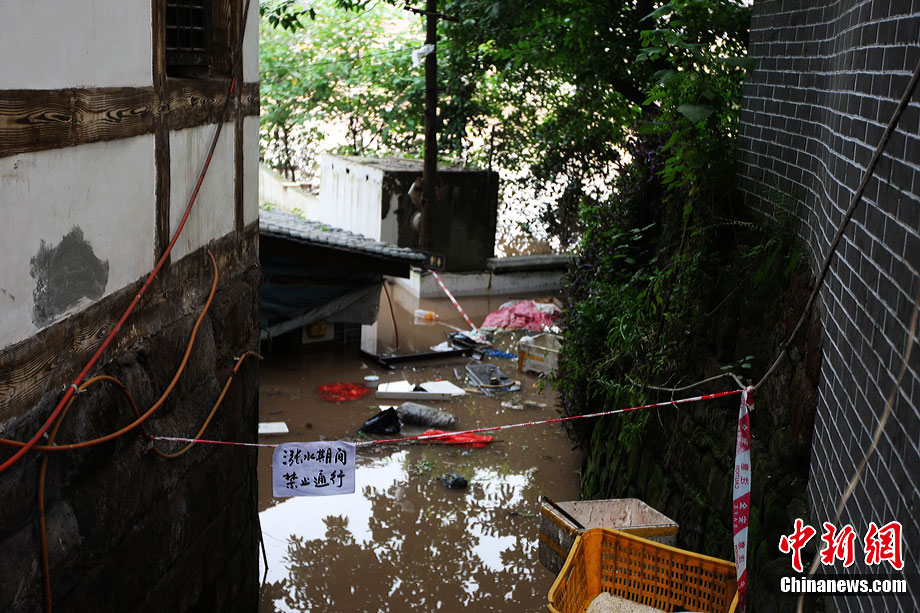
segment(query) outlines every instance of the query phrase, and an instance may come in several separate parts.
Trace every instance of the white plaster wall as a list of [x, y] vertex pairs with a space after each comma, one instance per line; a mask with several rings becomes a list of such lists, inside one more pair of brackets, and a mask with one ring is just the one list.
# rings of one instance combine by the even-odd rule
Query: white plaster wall
[[[255, 82], [259, 80], [259, 0], [250, 0], [250, 4], [247, 22], [244, 35], [243, 48], [243, 76], [244, 82]], [[243, 6], [245, 7], [245, 0], [241, 0], [244, 2]]]
[[3, 60], [0, 66], [0, 89], [49, 89], [92, 86], [144, 86], [152, 84], [152, 3], [148, 0], [0, 0], [0, 56]]
[[[172, 253], [172, 260], [177, 261], [214, 239], [221, 237], [234, 230], [235, 197], [234, 192], [234, 123], [225, 123], [208, 170], [187, 223]], [[174, 233], [182, 217], [208, 151], [216, 126], [211, 124], [170, 132], [169, 136], [171, 177], [170, 182], [170, 237]]]
[[[108, 281], [103, 295], [111, 294], [147, 273], [153, 266], [155, 222], [154, 137], [149, 135], [133, 138], [0, 158], [0, 209], [3, 213], [3, 222], [0, 226], [0, 349], [31, 336], [40, 329], [33, 323], [33, 292], [36, 282], [30, 275], [30, 260], [39, 251], [41, 240], [53, 247], [77, 225], [99, 259], [109, 262]], [[81, 310], [92, 303], [85, 299], [57, 319]]]
[[252, 116], [243, 118], [243, 148], [244, 164], [243, 175], [244, 227], [258, 219], [259, 191], [259, 116]]
[[321, 184], [318, 210], [310, 218], [378, 240], [382, 240], [381, 231], [381, 207], [383, 171], [350, 162], [342, 158], [333, 156], [322, 156], [321, 161]]
[[309, 219], [319, 220], [316, 216], [319, 211], [319, 198], [305, 192], [297, 186], [287, 187], [283, 185], [284, 179], [268, 167], [260, 165], [258, 172], [259, 187], [258, 200], [259, 204], [267, 203], [287, 211], [302, 215]]

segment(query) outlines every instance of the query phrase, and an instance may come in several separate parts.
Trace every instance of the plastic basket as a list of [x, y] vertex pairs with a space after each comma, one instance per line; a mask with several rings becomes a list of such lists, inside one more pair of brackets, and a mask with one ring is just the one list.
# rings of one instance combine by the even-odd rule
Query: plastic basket
[[735, 613], [737, 606], [736, 567], [731, 562], [693, 553], [606, 528], [586, 530], [578, 537], [563, 567], [550, 588], [548, 610], [554, 613], [582, 613], [600, 592], [605, 591], [617, 596], [669, 612], [677, 609], [713, 613]]

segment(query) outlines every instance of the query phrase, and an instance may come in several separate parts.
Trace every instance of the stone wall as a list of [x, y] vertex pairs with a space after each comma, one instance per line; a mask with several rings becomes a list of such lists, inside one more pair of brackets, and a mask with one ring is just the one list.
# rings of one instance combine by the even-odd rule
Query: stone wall
[[[728, 560], [732, 560], [732, 478], [740, 396], [600, 419], [580, 438], [587, 443], [582, 495], [590, 499], [638, 497], [680, 524], [677, 547]], [[809, 515], [806, 488], [820, 358], [820, 329], [816, 318], [810, 322], [775, 375], [754, 397], [755, 409], [750, 415], [752, 435], [752, 484], [748, 568], [750, 588], [747, 613], [794, 611], [795, 596], [779, 593], [779, 578], [789, 574], [789, 560], [775, 548], [781, 534], [788, 533], [795, 518]], [[755, 355], [767, 361], [791, 332], [811, 290], [808, 270], [799, 270], [773, 292], [744, 298], [741, 291], [725, 297], [725, 303], [694, 337], [682, 340], [687, 362], [675, 368], [685, 382], [704, 379], [738, 356]], [[727, 379], [678, 393], [649, 392], [649, 403], [734, 388], [734, 383]], [[634, 447], [626, 451], [621, 434], [633, 420], [647, 420]], [[820, 605], [810, 598], [805, 611], [821, 610]]]
[[[175, 460], [162, 460], [149, 451], [149, 443], [138, 430], [110, 442], [86, 449], [53, 454], [50, 459], [44, 488], [52, 596], [55, 611], [255, 611], [258, 595], [256, 450], [199, 445]], [[210, 245], [219, 263], [220, 279], [214, 300], [200, 327], [188, 364], [174, 392], [146, 425], [151, 433], [169, 436], [191, 436], [197, 432], [241, 353], [258, 348], [257, 316], [259, 277], [257, 254], [257, 226], [253, 225], [242, 235], [232, 234]], [[114, 344], [95, 373], [113, 375], [127, 386], [142, 411], [151, 406], [166, 388], [182, 358], [191, 331], [210, 289], [211, 264], [201, 249], [165, 270], [127, 324], [128, 341]], [[41, 454], [32, 452], [0, 477], [0, 608], [8, 612], [44, 610], [37, 511], [38, 479]], [[79, 395], [55, 440], [57, 444], [91, 439], [116, 430], [134, 420], [130, 406], [112, 385], [100, 384]], [[248, 360], [241, 368], [205, 437], [227, 440], [253, 440], [257, 429], [257, 360]], [[5, 428], [0, 436], [25, 441], [38, 428], [60, 397], [62, 382], [56, 383], [34, 409]], [[116, 304], [132, 297], [139, 287], [133, 284], [115, 296]], [[158, 442], [163, 451], [176, 451], [182, 444]], [[87, 309], [111, 308], [106, 302]]]
[[[810, 255], [810, 266], [816, 271], [920, 58], [920, 1], [887, 2], [781, 0], [755, 3], [749, 51], [757, 66], [748, 75], [742, 117], [740, 187], [749, 206], [767, 216], [793, 218]], [[812, 501], [811, 523], [820, 530], [820, 522], [832, 520], [848, 480], [865, 453], [901, 366], [920, 268], [920, 94], [916, 90], [886, 148], [833, 260], [818, 301], [823, 341], [817, 412], [810, 463], [809, 494]], [[910, 593], [897, 596], [835, 597], [828, 610], [917, 610], [920, 606], [920, 584], [916, 577], [920, 560], [920, 351], [914, 351], [881, 441], [840, 523], [851, 523], [862, 540], [870, 520], [880, 525], [897, 519], [903, 526], [903, 552]], [[868, 569], [860, 560], [846, 572], [839, 563], [832, 572], [886, 574], [888, 566]]]

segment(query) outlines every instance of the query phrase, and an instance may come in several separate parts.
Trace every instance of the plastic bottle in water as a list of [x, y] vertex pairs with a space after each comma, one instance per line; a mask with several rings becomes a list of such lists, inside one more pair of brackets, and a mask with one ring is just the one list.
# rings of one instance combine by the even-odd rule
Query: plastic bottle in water
[[414, 325], [425, 325], [432, 326], [436, 324], [438, 320], [437, 314], [432, 311], [417, 309], [414, 312]]

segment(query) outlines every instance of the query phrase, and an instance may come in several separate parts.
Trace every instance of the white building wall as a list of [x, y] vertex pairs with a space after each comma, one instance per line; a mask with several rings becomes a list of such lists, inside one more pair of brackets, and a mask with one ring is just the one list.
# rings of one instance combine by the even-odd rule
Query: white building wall
[[[156, 216], [154, 134], [0, 158], [0, 285], [0, 351], [148, 275], [154, 264]], [[94, 87], [147, 87], [152, 85], [152, 8], [150, 0], [123, 2], [103, 0], [0, 0], [0, 55], [5, 61], [0, 68], [0, 89], [48, 89]], [[79, 299], [74, 305], [36, 321], [36, 292], [41, 292], [33, 275], [33, 262], [43, 245], [48, 250], [60, 245], [64, 236], [74, 236], [75, 227], [95, 258], [108, 268], [101, 296]], [[172, 262], [234, 230], [234, 124], [226, 123], [187, 228], [173, 251]], [[215, 125], [207, 125], [170, 133], [170, 230], [178, 224], [208, 148]], [[250, 224], [258, 219], [258, 116], [244, 118], [244, 223]], [[244, 82], [258, 81], [258, 1], [251, 0], [244, 42]]]
[[[32, 259], [39, 253], [43, 240], [47, 249], [59, 245], [63, 237], [78, 227], [96, 257], [108, 264], [108, 275], [103, 295], [108, 295], [143, 276], [153, 266], [155, 222], [154, 136], [147, 136], [0, 158], [0, 209], [3, 213], [3, 222], [0, 226], [0, 349], [32, 335], [42, 327], [34, 322], [36, 280], [32, 276]], [[85, 297], [78, 304], [57, 316], [56, 320], [83, 309], [93, 302]]]
[[[250, 4], [243, 44], [243, 74], [244, 82], [254, 82], [259, 81], [259, 0], [250, 0]], [[243, 5], [245, 8], [245, 0]]]
[[[321, 182], [318, 212], [307, 217], [378, 240], [382, 240], [382, 227], [381, 223], [383, 171], [363, 165], [356, 164], [335, 156], [323, 156], [321, 160]], [[388, 213], [395, 216], [395, 210]]]
[[[172, 253], [172, 260], [176, 261], [235, 229], [235, 204], [234, 123], [225, 123], [208, 170], [187, 223]], [[170, 183], [170, 237], [174, 233], [182, 217], [208, 151], [216, 125], [204, 125], [177, 131], [171, 131], [169, 136], [171, 176]]]
[[0, 18], [0, 89], [55, 89], [73, 87], [99, 87], [152, 86], [152, 3], [148, 0], [0, 0], [2, 11]]
[[246, 226], [258, 220], [259, 190], [260, 181], [259, 174], [259, 116], [244, 117], [243, 124], [243, 147], [244, 165], [243, 174], [244, 222]]

